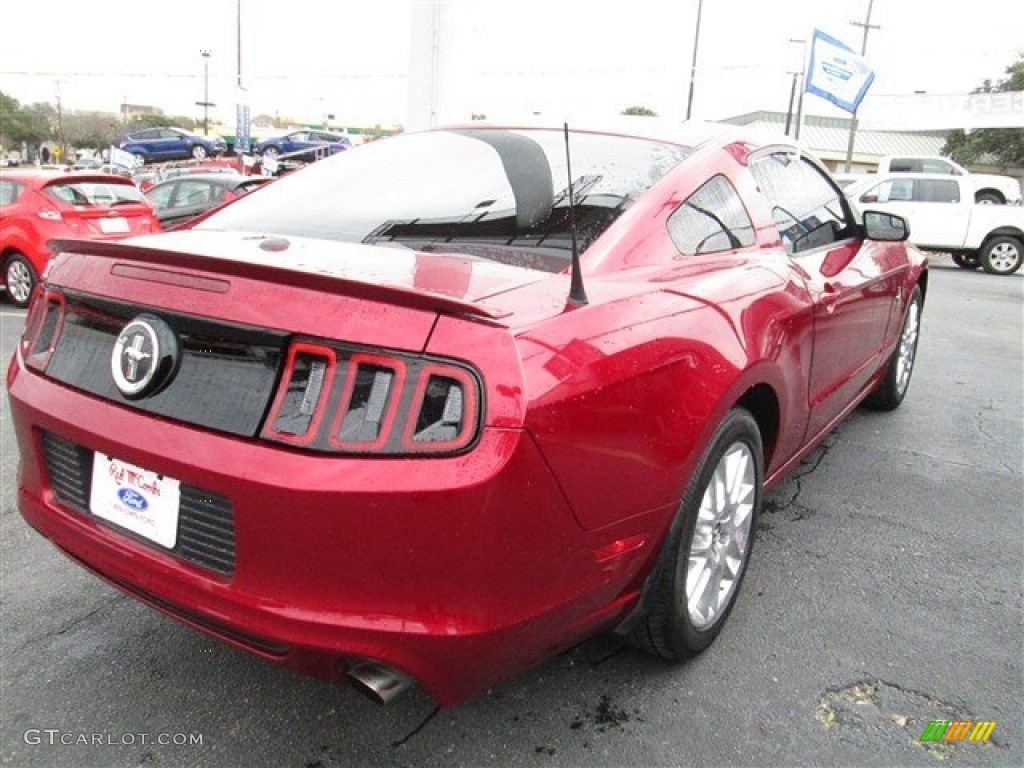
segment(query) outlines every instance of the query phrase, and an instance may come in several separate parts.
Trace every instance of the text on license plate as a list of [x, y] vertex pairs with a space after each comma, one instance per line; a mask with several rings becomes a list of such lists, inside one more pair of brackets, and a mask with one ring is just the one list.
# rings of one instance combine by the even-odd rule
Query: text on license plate
[[180, 481], [144, 469], [98, 452], [94, 456], [90, 502], [90, 512], [169, 549], [175, 547], [180, 503]]

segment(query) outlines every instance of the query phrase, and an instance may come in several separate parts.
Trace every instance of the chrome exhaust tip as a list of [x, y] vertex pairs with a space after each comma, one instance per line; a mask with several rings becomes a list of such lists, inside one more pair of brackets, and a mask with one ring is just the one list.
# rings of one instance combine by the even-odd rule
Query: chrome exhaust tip
[[390, 703], [413, 685], [412, 679], [400, 672], [384, 665], [374, 662], [361, 662], [348, 670], [346, 674], [355, 688], [378, 704], [385, 705]]

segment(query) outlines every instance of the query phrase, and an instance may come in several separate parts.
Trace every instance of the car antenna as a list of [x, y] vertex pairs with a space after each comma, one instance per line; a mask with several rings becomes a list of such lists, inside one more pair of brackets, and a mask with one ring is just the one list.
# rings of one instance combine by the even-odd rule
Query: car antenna
[[566, 160], [568, 180], [568, 191], [571, 243], [571, 285], [568, 300], [568, 304], [574, 307], [581, 306], [588, 304], [588, 299], [584, 288], [581, 269], [580, 265], [575, 212], [575, 202], [573, 188], [573, 179], [571, 167], [569, 135], [568, 123], [564, 122], [564, 134], [566, 153]]

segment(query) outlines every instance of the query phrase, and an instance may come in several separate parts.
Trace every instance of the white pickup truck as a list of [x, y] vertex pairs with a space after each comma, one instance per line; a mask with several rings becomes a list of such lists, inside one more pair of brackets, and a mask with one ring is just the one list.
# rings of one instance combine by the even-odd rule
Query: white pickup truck
[[1001, 175], [972, 173], [949, 158], [929, 155], [897, 156], [884, 156], [880, 161], [877, 170], [877, 174], [900, 173], [921, 173], [949, 175], [968, 178], [973, 190], [975, 202], [995, 204], [1020, 204], [1022, 199], [1021, 186], [1017, 179]]
[[965, 178], [938, 174], [890, 173], [869, 175], [845, 187], [844, 192], [852, 204], [860, 210], [867, 208], [892, 213], [905, 218], [910, 226], [910, 240], [923, 250], [949, 252], [958, 266], [967, 269], [982, 268], [990, 274], [1009, 275], [1020, 269], [1024, 255], [1024, 207], [1016, 205], [988, 205], [975, 203], [972, 184]]

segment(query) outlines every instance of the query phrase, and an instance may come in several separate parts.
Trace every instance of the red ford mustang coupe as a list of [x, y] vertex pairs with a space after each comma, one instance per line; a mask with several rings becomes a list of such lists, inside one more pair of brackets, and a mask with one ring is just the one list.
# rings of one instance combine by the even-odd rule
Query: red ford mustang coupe
[[667, 128], [640, 119], [603, 131], [470, 125], [399, 136], [319, 162], [180, 231], [118, 241], [66, 241], [34, 297], [7, 382], [20, 451], [19, 502], [24, 519], [73, 559], [139, 600], [237, 647], [318, 676], [352, 681], [385, 702], [415, 682], [442, 704], [451, 705], [595, 633], [614, 630], [652, 653], [675, 661], [706, 649], [725, 623], [747, 568], [762, 495], [862, 400], [885, 410], [898, 407], [909, 386], [927, 283], [926, 261], [911, 245], [903, 219], [875, 212], [855, 213], [819, 163], [786, 143], [705, 124]]

